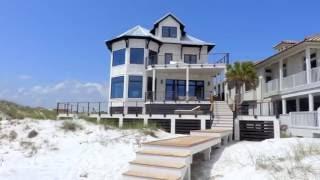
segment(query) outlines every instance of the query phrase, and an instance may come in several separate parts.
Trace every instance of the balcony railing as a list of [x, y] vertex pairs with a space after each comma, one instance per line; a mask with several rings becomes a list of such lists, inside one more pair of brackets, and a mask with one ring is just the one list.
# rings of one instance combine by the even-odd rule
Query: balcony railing
[[293, 74], [284, 78], [283, 79], [283, 83], [282, 88], [284, 89], [291, 88], [295, 87], [300, 86], [307, 83], [306, 75], [306, 71], [301, 71], [303, 72], [298, 72], [300, 73]]
[[275, 93], [279, 91], [279, 79], [273, 79], [266, 83], [266, 93], [270, 95], [270, 94]]
[[146, 99], [145, 97], [146, 102], [155, 101], [162, 102], [173, 101], [177, 102], [188, 101], [199, 101], [197, 102], [205, 101], [209, 101], [211, 95], [212, 97], [213, 93], [212, 91], [199, 91], [199, 92], [195, 94], [190, 91], [189, 92], [189, 96], [186, 96], [186, 94], [181, 92], [173, 91], [158, 91], [154, 92], [150, 91], [147, 91], [145, 94]]
[[250, 91], [245, 91], [242, 95], [242, 101], [249, 101], [256, 100], [256, 91], [254, 90], [248, 90]]
[[229, 64], [229, 53], [213, 53], [211, 54], [193, 54], [197, 56], [195, 56], [186, 58], [186, 57], [179, 55], [170, 55], [172, 56], [164, 55], [155, 55], [147, 57], [145, 61], [145, 67], [158, 65], [167, 66], [173, 66], [171, 65], [181, 66], [185, 64], [192, 64], [192, 66], [197, 66], [197, 65], [201, 66], [208, 65], [225, 64]]

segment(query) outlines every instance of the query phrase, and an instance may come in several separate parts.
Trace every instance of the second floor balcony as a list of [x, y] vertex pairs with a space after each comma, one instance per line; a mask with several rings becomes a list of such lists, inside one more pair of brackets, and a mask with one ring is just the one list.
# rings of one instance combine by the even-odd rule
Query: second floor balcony
[[201, 54], [191, 54], [175, 55], [168, 53], [164, 53], [164, 55], [149, 55], [149, 57], [147, 57], [145, 61], [145, 65], [146, 69], [158, 68], [165, 69], [173, 69], [190, 67], [197, 68], [223, 67], [227, 67], [226, 66], [229, 62], [229, 53], [223, 53]]
[[288, 91], [293, 90], [297, 90], [305, 88], [313, 87], [315, 85], [320, 82], [320, 66], [318, 67], [312, 68], [310, 72], [310, 82], [308, 83], [307, 77], [307, 73], [306, 71], [302, 71], [288, 76], [281, 79], [282, 83], [282, 87], [280, 89], [280, 79], [278, 78], [271, 80], [266, 83], [265, 84], [265, 96], [271, 96], [279, 93], [280, 92]]

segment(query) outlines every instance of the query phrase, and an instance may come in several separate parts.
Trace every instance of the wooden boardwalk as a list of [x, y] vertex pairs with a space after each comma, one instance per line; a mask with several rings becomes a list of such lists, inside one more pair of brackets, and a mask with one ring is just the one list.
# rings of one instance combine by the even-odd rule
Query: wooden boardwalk
[[211, 148], [215, 146], [220, 146], [221, 142], [225, 143], [231, 140], [232, 132], [229, 128], [214, 128], [214, 129], [199, 131], [191, 131], [191, 135], [183, 136], [174, 138], [159, 140], [143, 143], [141, 150], [137, 151], [136, 159], [130, 163], [129, 170], [123, 174], [123, 179], [137, 180], [138, 179], [185, 179], [190, 180], [191, 174], [191, 167], [193, 155], [198, 153], [202, 153], [205, 160], [210, 160]]

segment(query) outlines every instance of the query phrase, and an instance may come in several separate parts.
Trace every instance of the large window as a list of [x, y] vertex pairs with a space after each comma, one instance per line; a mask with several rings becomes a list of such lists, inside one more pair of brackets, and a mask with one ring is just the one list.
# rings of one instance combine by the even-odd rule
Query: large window
[[144, 64], [144, 48], [130, 48], [130, 64]]
[[189, 83], [189, 97], [195, 97], [199, 100], [203, 100], [204, 98], [204, 81], [200, 81], [190, 80]]
[[124, 77], [122, 76], [118, 76], [120, 77], [113, 77], [111, 80], [111, 98], [123, 98], [123, 91], [124, 81]]
[[142, 76], [129, 76], [129, 80], [128, 97], [131, 98], [142, 98]]
[[177, 27], [163, 26], [162, 29], [162, 37], [176, 38], [177, 36]]
[[171, 53], [165, 53], [165, 64], [170, 64], [170, 60], [171, 62], [173, 58], [173, 54]]
[[197, 56], [196, 55], [186, 54], [184, 56], [184, 62], [190, 64], [196, 64], [197, 62]]
[[[167, 79], [166, 82], [166, 100], [175, 100], [180, 99], [186, 96], [186, 81], [184, 80], [179, 80]], [[204, 98], [204, 81], [189, 80], [189, 97], [194, 97], [199, 100], [203, 100]]]
[[121, 50], [113, 51], [113, 59], [112, 66], [115, 66], [125, 64], [125, 49], [119, 49]]

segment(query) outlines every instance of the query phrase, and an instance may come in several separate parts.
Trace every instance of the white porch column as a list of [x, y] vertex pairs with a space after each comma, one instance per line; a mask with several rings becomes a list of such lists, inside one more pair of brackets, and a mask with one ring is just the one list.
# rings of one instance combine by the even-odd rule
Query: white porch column
[[280, 59], [279, 66], [279, 90], [281, 91], [282, 90], [282, 86], [283, 72], [283, 59]]
[[282, 114], [287, 114], [286, 101], [286, 99], [282, 99], [282, 112], [283, 110]]
[[206, 119], [202, 119], [200, 120], [201, 122], [201, 130], [205, 130], [206, 128]]
[[175, 118], [171, 118], [170, 121], [170, 132], [171, 134], [175, 134]]
[[[148, 76], [147, 72], [144, 73], [143, 82], [143, 93], [142, 95], [144, 100], [147, 101], [148, 96], [149, 98], [148, 94], [149, 96], [147, 89]], [[142, 110], [142, 114], [146, 114], [146, 107], [144, 106]]]
[[155, 95], [156, 93], [155, 92], [156, 88], [155, 90], [156, 82], [156, 71], [154, 68], [152, 71], [152, 97], [154, 102], [156, 100]]
[[298, 96], [296, 99], [296, 111], [299, 112], [300, 110], [300, 100]]
[[313, 94], [308, 94], [309, 109], [310, 113], [312, 111], [314, 111], [314, 101]]
[[186, 70], [186, 99], [188, 102], [189, 98], [189, 67], [187, 67]]
[[123, 108], [124, 114], [127, 114], [128, 110], [127, 106], [128, 96], [128, 86], [129, 80], [128, 82], [129, 76], [127, 73], [128, 71], [128, 65], [130, 64], [129, 60], [130, 62], [130, 48], [127, 47], [125, 51], [125, 66], [124, 64], [125, 69], [124, 80], [124, 85], [123, 90], [124, 88], [123, 101]]
[[311, 61], [310, 48], [306, 48], [305, 52], [306, 60], [305, 59], [306, 65], [306, 71], [307, 83], [310, 84], [311, 82]]

